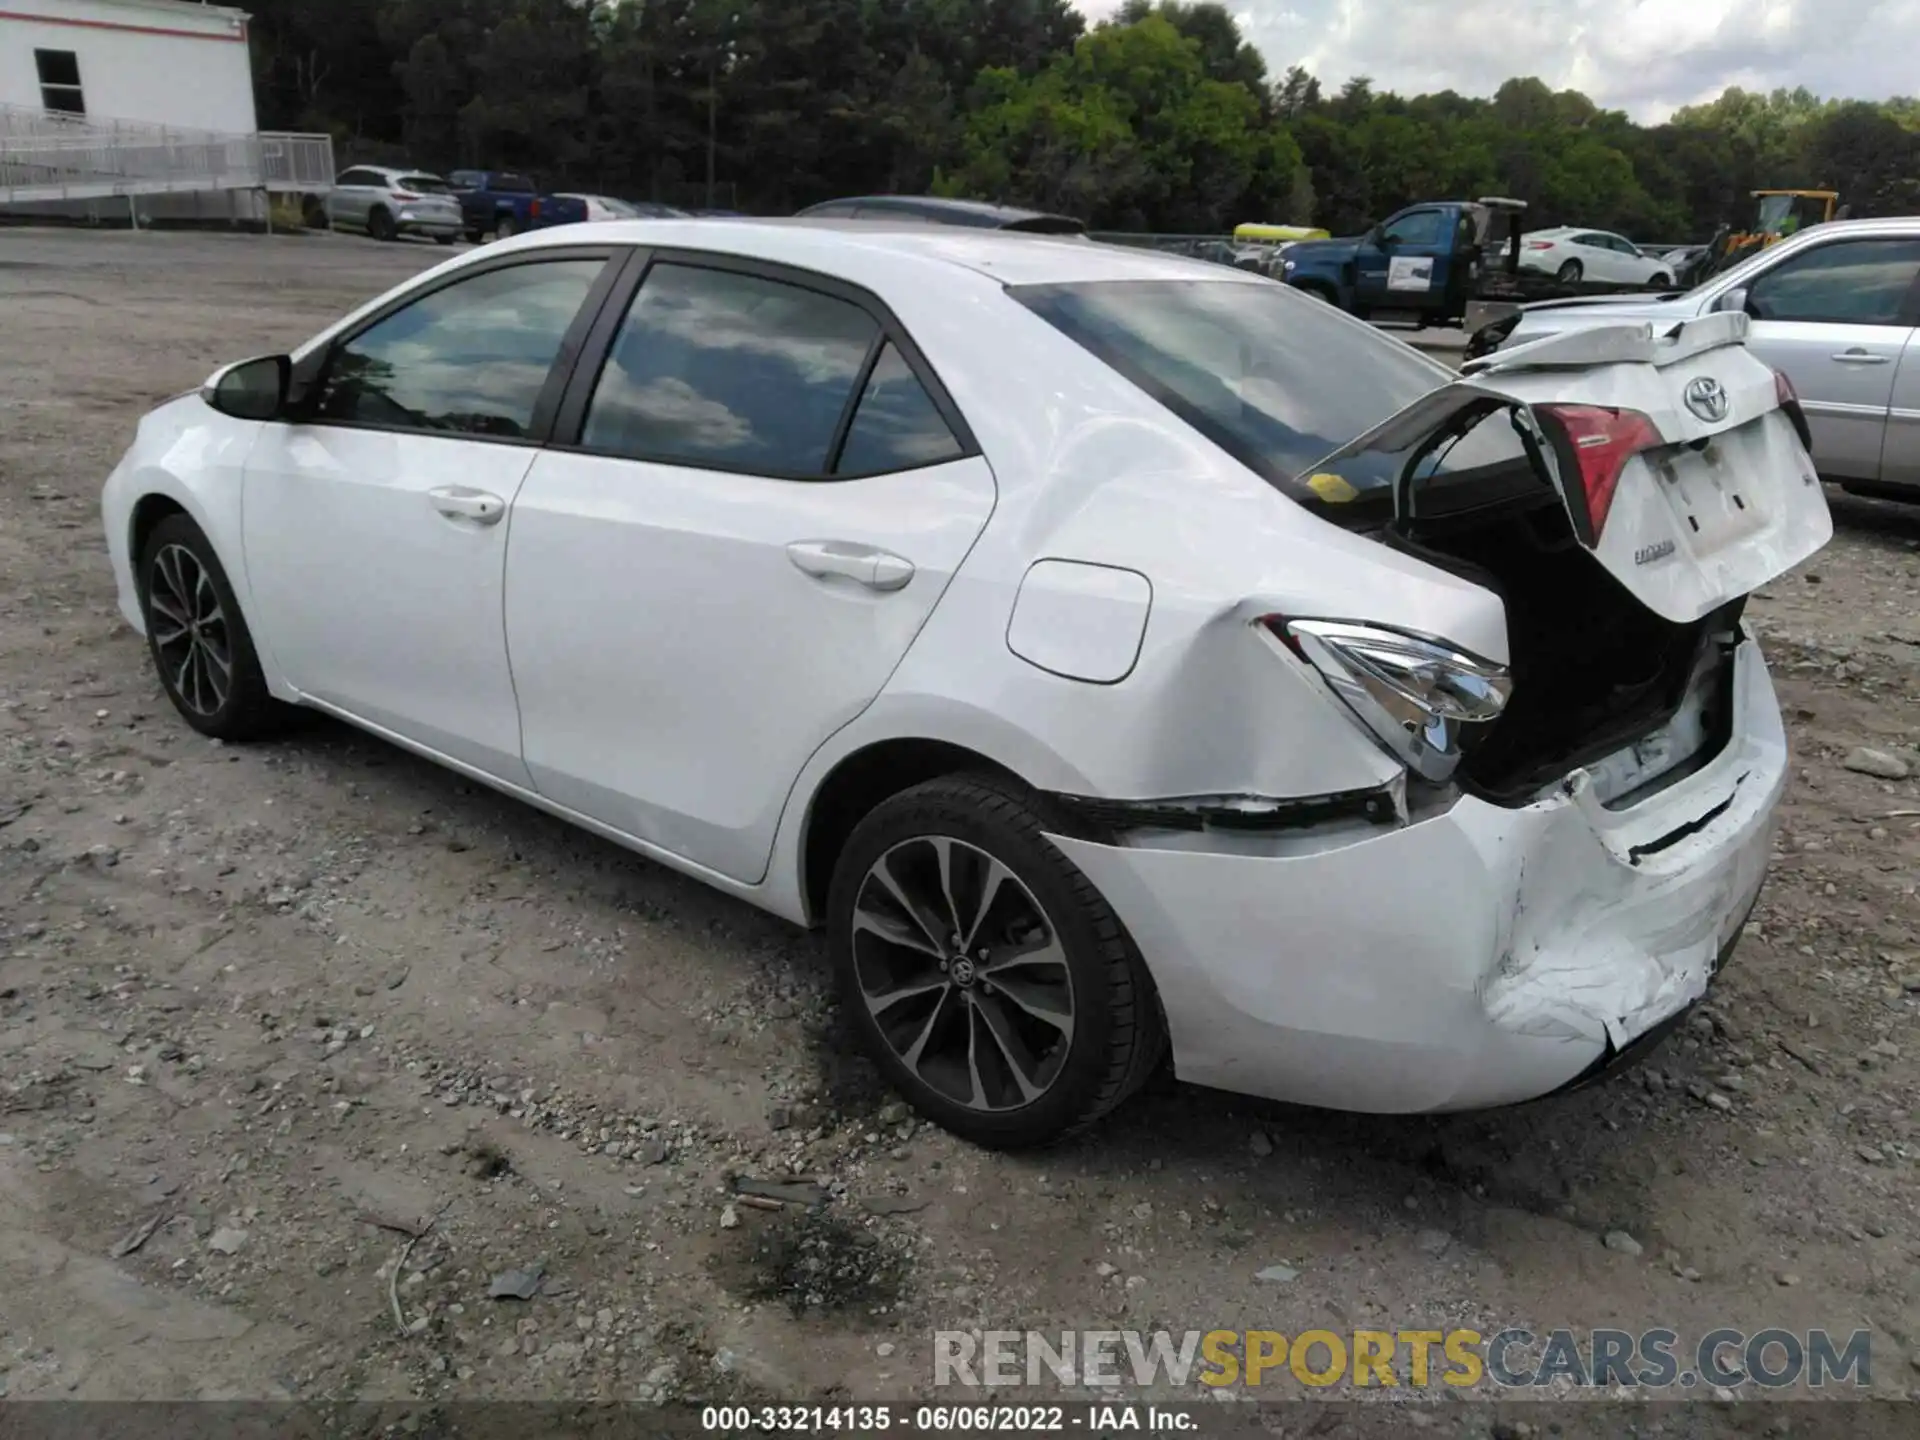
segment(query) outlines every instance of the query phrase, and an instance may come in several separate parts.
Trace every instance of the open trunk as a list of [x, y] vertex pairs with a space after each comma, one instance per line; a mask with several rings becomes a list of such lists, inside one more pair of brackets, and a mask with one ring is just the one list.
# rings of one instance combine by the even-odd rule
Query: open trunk
[[1433, 392], [1321, 463], [1324, 471], [1367, 451], [1395, 455], [1398, 479], [1384, 542], [1467, 577], [1502, 597], [1507, 617], [1511, 694], [1499, 716], [1463, 742], [1455, 782], [1500, 803], [1523, 804], [1575, 769], [1585, 768], [1602, 803], [1623, 806], [1709, 762], [1730, 735], [1732, 659], [1746, 595], [1821, 548], [1832, 524], [1804, 445], [1804, 421], [1782, 378], [1746, 351], [1744, 316], [1712, 316], [1657, 333], [1647, 324], [1578, 331], [1470, 364], [1470, 377]]

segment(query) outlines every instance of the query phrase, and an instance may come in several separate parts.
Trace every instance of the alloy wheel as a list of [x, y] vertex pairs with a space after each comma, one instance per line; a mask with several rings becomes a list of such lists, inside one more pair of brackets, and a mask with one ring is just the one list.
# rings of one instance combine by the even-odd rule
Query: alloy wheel
[[185, 546], [170, 543], [157, 550], [148, 579], [149, 625], [156, 658], [170, 689], [184, 705], [198, 715], [212, 717], [224, 707], [232, 689], [233, 659], [227, 616], [211, 576], [197, 556]]
[[1043, 1097], [1061, 1074], [1075, 1033], [1072, 977], [1059, 932], [1031, 891], [1009, 868], [978, 847], [947, 836], [923, 836], [897, 843], [874, 862], [860, 884], [852, 916], [853, 961], [861, 995], [887, 1047], [917, 1079], [951, 1101], [980, 1111], [1020, 1109]]

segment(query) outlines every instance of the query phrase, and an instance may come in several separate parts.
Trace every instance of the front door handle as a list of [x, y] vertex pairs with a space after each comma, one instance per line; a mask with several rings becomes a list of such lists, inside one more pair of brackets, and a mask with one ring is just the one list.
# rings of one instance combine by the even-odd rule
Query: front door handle
[[449, 486], [434, 489], [427, 493], [434, 507], [442, 516], [466, 520], [481, 526], [490, 526], [497, 523], [505, 515], [506, 505], [501, 498], [490, 493], [462, 486]]
[[1834, 354], [1830, 358], [1838, 363], [1857, 365], [1880, 365], [1890, 363], [1890, 357], [1882, 354], [1877, 354], [1861, 349], [1855, 348]]
[[875, 591], [890, 592], [905, 588], [915, 573], [915, 566], [905, 558], [873, 546], [847, 541], [824, 540], [820, 541], [795, 541], [785, 548], [796, 568], [815, 578], [844, 577]]

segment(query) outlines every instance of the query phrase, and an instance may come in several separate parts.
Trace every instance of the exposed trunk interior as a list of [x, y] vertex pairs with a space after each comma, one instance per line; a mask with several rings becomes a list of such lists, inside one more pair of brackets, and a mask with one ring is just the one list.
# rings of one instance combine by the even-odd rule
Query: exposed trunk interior
[[[1396, 522], [1384, 541], [1487, 587], [1502, 597], [1507, 613], [1514, 690], [1501, 718], [1467, 750], [1457, 777], [1465, 788], [1497, 803], [1522, 804], [1571, 770], [1617, 752], [1668, 724], [1686, 699], [1714, 636], [1736, 625], [1741, 601], [1692, 625], [1673, 624], [1647, 609], [1578, 543], [1560, 497], [1534, 477], [1515, 487], [1509, 473], [1505, 499]], [[1724, 666], [1706, 717], [1705, 748], [1674, 767], [1665, 784], [1717, 754], [1730, 730], [1730, 666]]]

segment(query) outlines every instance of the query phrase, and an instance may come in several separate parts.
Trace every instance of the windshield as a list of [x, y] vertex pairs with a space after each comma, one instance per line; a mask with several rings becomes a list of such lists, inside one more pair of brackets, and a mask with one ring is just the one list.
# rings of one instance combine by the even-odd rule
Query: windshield
[[1009, 293], [1292, 498], [1334, 519], [1377, 518], [1397, 467], [1392, 456], [1368, 455], [1343, 463], [1336, 488], [1303, 473], [1317, 461], [1452, 378], [1450, 372], [1398, 340], [1377, 333], [1325, 304], [1278, 285], [1195, 279], [1175, 281], [1117, 281], [1011, 287]]

